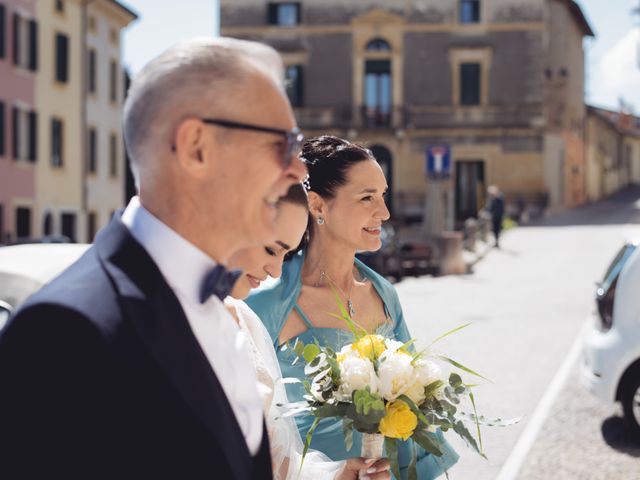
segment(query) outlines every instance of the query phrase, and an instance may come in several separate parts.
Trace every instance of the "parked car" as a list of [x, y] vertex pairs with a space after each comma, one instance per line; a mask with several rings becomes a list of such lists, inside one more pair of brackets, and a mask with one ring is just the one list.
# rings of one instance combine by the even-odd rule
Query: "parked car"
[[56, 235], [46, 235], [42, 237], [22, 237], [12, 241], [8, 242], [7, 245], [18, 245], [40, 243], [75, 243], [72, 239], [64, 235]]
[[593, 320], [586, 325], [582, 335], [583, 347], [583, 360], [581, 368], [581, 382], [588, 390], [608, 403], [621, 402], [623, 409], [625, 423], [631, 435], [640, 441], [640, 255], [640, 240], [627, 242], [616, 255], [596, 289], [596, 302], [597, 308]]
[[0, 247], [0, 330], [2, 330], [12, 311], [30, 295], [55, 277], [84, 253], [89, 246], [85, 244], [30, 244]]

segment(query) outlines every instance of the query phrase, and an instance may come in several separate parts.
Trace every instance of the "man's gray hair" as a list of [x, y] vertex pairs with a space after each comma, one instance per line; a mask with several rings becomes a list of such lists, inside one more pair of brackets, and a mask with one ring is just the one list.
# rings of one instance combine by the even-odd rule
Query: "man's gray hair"
[[190, 116], [217, 116], [233, 110], [232, 100], [238, 100], [251, 72], [256, 69], [271, 77], [276, 84], [282, 87], [284, 83], [282, 59], [273, 48], [261, 43], [223, 37], [215, 38], [206, 37], [188, 40], [175, 45], [148, 63], [132, 81], [124, 107], [123, 122], [125, 144], [130, 158], [132, 170], [138, 189], [140, 185], [140, 170], [154, 165], [148, 164], [158, 157], [159, 149], [170, 149], [174, 130], [180, 122]]

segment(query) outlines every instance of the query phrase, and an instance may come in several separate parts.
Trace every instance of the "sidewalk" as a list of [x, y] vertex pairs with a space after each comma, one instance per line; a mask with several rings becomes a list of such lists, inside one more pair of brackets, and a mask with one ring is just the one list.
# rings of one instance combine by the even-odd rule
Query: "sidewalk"
[[481, 240], [476, 240], [474, 248], [474, 252], [463, 248], [463, 259], [467, 267], [467, 273], [473, 273], [473, 269], [474, 265], [484, 258], [493, 248], [493, 243], [489, 242], [484, 242]]

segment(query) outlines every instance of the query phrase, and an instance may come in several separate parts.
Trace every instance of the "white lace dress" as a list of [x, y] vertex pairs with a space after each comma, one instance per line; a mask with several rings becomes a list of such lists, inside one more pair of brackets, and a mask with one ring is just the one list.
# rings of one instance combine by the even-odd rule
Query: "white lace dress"
[[263, 399], [263, 405], [269, 437], [274, 480], [308, 480], [333, 479], [344, 463], [332, 461], [320, 452], [309, 450], [304, 460], [302, 471], [299, 471], [303, 446], [298, 430], [292, 418], [279, 418], [280, 413], [275, 405], [288, 403], [284, 385], [279, 381], [282, 377], [278, 362], [269, 333], [255, 313], [242, 301], [227, 297], [225, 302], [237, 319], [242, 330], [247, 333], [249, 341], [249, 350], [259, 384], [259, 391]]

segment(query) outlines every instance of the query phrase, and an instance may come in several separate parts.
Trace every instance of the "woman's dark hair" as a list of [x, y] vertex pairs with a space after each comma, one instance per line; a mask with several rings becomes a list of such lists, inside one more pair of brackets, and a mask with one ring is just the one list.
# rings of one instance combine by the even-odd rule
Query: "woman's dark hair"
[[[286, 203], [304, 207], [307, 212], [309, 208], [308, 203], [308, 198], [307, 193], [304, 187], [301, 183], [294, 183], [288, 190], [285, 196], [284, 196], [279, 199], [279, 204]], [[296, 248], [285, 254], [284, 261], [288, 260], [299, 251], [306, 243], [308, 234], [306, 230], [300, 243]]]
[[348, 171], [355, 164], [367, 160], [374, 159], [372, 152], [364, 147], [334, 136], [325, 135], [308, 139], [303, 145], [300, 156], [307, 165], [309, 174], [305, 186], [307, 190], [315, 192], [323, 198], [328, 199], [335, 197], [336, 189], [346, 183]]
[[[375, 159], [371, 151], [361, 146], [334, 136], [325, 135], [308, 139], [303, 145], [300, 157], [306, 163], [309, 175], [305, 181], [305, 191], [312, 191], [326, 199], [335, 198], [336, 189], [347, 183], [348, 171], [353, 165], [366, 160]], [[302, 249], [306, 248], [312, 237], [312, 227], [314, 220], [309, 213], [309, 223], [299, 246], [285, 256], [285, 262]]]
[[279, 203], [290, 203], [296, 205], [301, 206], [308, 210], [308, 197], [305, 189], [302, 183], [294, 183], [288, 190], [285, 196], [284, 196], [279, 199]]

